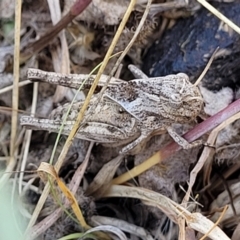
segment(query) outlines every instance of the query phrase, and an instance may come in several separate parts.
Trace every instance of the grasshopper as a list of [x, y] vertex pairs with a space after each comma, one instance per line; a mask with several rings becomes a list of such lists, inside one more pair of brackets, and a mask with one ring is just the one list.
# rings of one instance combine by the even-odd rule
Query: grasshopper
[[[90, 106], [97, 105], [94, 114], [88, 109], [84, 118], [88, 121], [80, 126], [76, 137], [87, 140], [118, 145], [125, 145], [120, 153], [126, 153], [133, 149], [142, 142], [149, 138], [152, 134], [165, 129], [177, 143], [186, 149], [196, 146], [200, 142], [189, 143], [172, 129], [172, 124], [177, 123], [187, 123], [192, 121], [198, 116], [202, 109], [203, 105], [203, 100], [198, 87], [192, 84], [186, 74], [182, 73], [161, 77], [149, 78], [140, 70], [132, 65], [128, 66], [136, 78], [127, 82], [117, 78], [112, 78], [109, 85], [99, 101], [96, 94], [90, 102]], [[78, 89], [86, 78], [86, 75], [71, 74], [67, 75], [47, 72], [41, 70], [29, 69], [27, 75], [29, 79], [34, 81], [39, 80]], [[21, 119], [21, 124], [34, 129], [41, 129], [58, 132], [62, 122], [64, 114], [67, 110], [67, 104], [54, 110], [49, 119], [40, 119], [24, 116]], [[63, 130], [63, 134], [69, 134], [75, 118], [83, 103], [82, 101], [74, 104]], [[94, 79], [92, 75], [82, 87], [88, 90]], [[107, 76], [103, 74], [98, 85], [101, 87], [105, 84]]]

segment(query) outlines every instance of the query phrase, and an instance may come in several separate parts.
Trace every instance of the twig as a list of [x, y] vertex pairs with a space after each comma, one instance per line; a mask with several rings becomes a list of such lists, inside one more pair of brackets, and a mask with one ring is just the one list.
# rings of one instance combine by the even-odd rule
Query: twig
[[40, 51], [49, 44], [50, 41], [63, 29], [77, 16], [91, 3], [91, 0], [77, 0], [70, 9], [68, 13], [54, 26], [41, 38], [35, 42], [27, 46], [27, 48], [22, 51], [20, 56], [21, 62], [24, 62], [34, 54]]
[[[232, 116], [239, 112], [240, 112], [240, 99], [238, 99], [227, 107], [221, 111], [199, 124], [191, 130], [182, 136], [189, 142], [190, 142], [194, 141], [213, 129], [220, 124], [225, 121]], [[176, 152], [181, 149], [181, 145], [180, 147], [176, 142], [171, 142], [171, 143], [164, 147], [150, 158], [145, 161], [141, 164], [135, 167], [128, 172], [114, 179], [113, 178], [112, 184], [120, 184], [125, 182], [139, 175], [150, 168], [168, 158], [168, 157]]]

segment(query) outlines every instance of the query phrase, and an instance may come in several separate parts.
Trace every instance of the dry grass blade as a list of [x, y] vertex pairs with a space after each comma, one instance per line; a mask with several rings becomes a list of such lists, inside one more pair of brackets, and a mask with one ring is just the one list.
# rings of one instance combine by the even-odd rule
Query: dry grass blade
[[198, 85], [203, 78], [210, 67], [212, 63], [219, 48], [217, 48], [213, 53], [206, 66], [199, 77], [194, 84], [196, 86]]
[[110, 80], [118, 68], [120, 64], [130, 49], [134, 43], [138, 35], [142, 28], [150, 10], [150, 5], [151, 7], [152, 0], [148, 0], [145, 10], [137, 28], [134, 34], [134, 35], [131, 40], [126, 47], [118, 59], [113, 68], [108, 78], [104, 87], [102, 88], [100, 96], [101, 97], [106, 89]]
[[[31, 230], [31, 231], [28, 236], [30, 240], [38, 237], [39, 235], [43, 233], [51, 226], [56, 222], [61, 215], [62, 211], [62, 208], [58, 208], [58, 209], [44, 219], [40, 222], [35, 225]], [[83, 176], [88, 164], [90, 155], [93, 145], [93, 143], [92, 142], [89, 146], [89, 148], [85, 158], [83, 162], [78, 168], [75, 172], [73, 177], [69, 185], [69, 188], [73, 194], [76, 194], [77, 190], [78, 189]], [[63, 206], [63, 207], [67, 208], [69, 205], [69, 201], [66, 200]]]
[[88, 235], [88, 234], [101, 231], [113, 233], [115, 235], [121, 240], [127, 240], [127, 238], [125, 234], [120, 230], [116, 227], [115, 227], [108, 225], [103, 225], [101, 226], [95, 227], [87, 231], [86, 232], [82, 237], [83, 239], [84, 237], [84, 236]]
[[89, 91], [89, 92], [83, 105], [78, 115], [75, 123], [68, 137], [61, 153], [57, 162], [55, 166], [57, 171], [59, 170], [65, 157], [68, 150], [71, 144], [71, 142], [75, 135], [83, 118], [85, 111], [87, 108], [90, 100], [96, 88], [101, 75], [103, 72], [109, 60], [118, 40], [130, 14], [134, 6], [135, 2], [136, 1], [131, 1], [128, 10], [123, 19], [113, 40], [111, 46], [110, 46], [102, 64], [100, 68], [93, 84]]
[[228, 206], [225, 206], [223, 212], [222, 211], [221, 215], [218, 220], [210, 230], [202, 237], [201, 238], [200, 240], [204, 240], [207, 236], [208, 237], [210, 232], [220, 223], [228, 208]]
[[[71, 73], [70, 72], [70, 60], [67, 42], [65, 32], [65, 30], [63, 30], [58, 34], [60, 39], [61, 44], [55, 49], [51, 49], [53, 63], [55, 72], [67, 74]], [[60, 1], [48, 0], [49, 10], [50, 8], [51, 17], [53, 24], [57, 24], [61, 19], [61, 12]], [[56, 103], [62, 100], [63, 97], [66, 90], [67, 89], [61, 86], [57, 86], [57, 88], [53, 97], [53, 101]]]
[[[84, 228], [89, 228], [85, 221], [85, 220], [79, 207], [77, 201], [74, 196], [71, 192], [66, 186], [63, 182], [58, 176], [53, 166], [47, 163], [43, 162], [42, 162], [39, 167], [37, 171], [38, 171], [40, 178], [45, 179], [45, 177], [43, 174], [43, 173], [47, 173], [49, 175], [53, 178], [53, 180], [57, 182], [58, 186], [69, 201], [74, 212], [76, 216], [79, 221], [80, 225]], [[48, 178], [49, 177], [46, 177], [46, 181]]]
[[132, 179], [140, 174], [144, 172], [153, 166], [161, 162], [163, 159], [160, 151], [158, 152], [141, 164], [135, 167], [126, 173], [121, 175], [118, 177], [112, 180], [111, 184], [121, 184], [131, 179]]
[[216, 16], [222, 21], [225, 23], [239, 34], [240, 34], [240, 28], [225, 16], [221, 13], [215, 8], [206, 1], [204, 0], [197, 0], [197, 1], [210, 11], [210, 12]]
[[87, 189], [86, 194], [89, 195], [93, 195], [97, 198], [100, 198], [109, 187], [111, 185], [111, 181], [117, 169], [122, 161], [123, 157], [121, 155], [113, 159], [104, 165], [95, 177]]
[[[8, 86], [4, 88], [0, 89], [0, 94], [2, 94], [12, 90], [13, 89], [13, 85], [9, 86]], [[27, 80], [20, 82], [18, 85], [18, 87], [20, 87], [33, 83], [29, 80]]]
[[[12, 111], [11, 132], [10, 153], [10, 158], [5, 171], [8, 172], [12, 172], [14, 168], [16, 163], [16, 159], [17, 151], [15, 144], [16, 144], [17, 129], [18, 121], [18, 113], [17, 108], [18, 110], [19, 92], [19, 78], [20, 56], [20, 45], [21, 17], [21, 8], [22, 2], [21, 0], [17, 0], [15, 6], [15, 23], [14, 44], [14, 70], [13, 68], [14, 76], [13, 88], [12, 97]], [[9, 178], [10, 178], [11, 174], [3, 174], [0, 180], [0, 188], [4, 185]]]
[[149, 240], [153, 240], [153, 237], [143, 228], [130, 223], [126, 221], [109, 217], [96, 216], [92, 216], [91, 218], [91, 222], [95, 225], [110, 225], [118, 228], [125, 232], [135, 235], [141, 238], [142, 239]]
[[[182, 202], [185, 203], [188, 201], [189, 201], [190, 193], [194, 184], [196, 180], [197, 175], [202, 168], [209, 156], [211, 156], [212, 148], [209, 148], [207, 145], [204, 149], [198, 162], [190, 174], [190, 180], [189, 184], [188, 189], [184, 198]], [[240, 118], [240, 113], [238, 113], [236, 114], [225, 121], [213, 130], [209, 136], [208, 139], [207, 143], [211, 146], [215, 144], [215, 141], [217, 136], [219, 132], [220, 131], [228, 125]], [[205, 176], [205, 180], [206, 182], [206, 178]]]
[[[58, 172], [70, 146], [73, 138], [77, 130], [83, 116], [84, 112], [87, 107], [89, 101], [91, 96], [95, 90], [96, 86], [92, 90], [93, 92], [92, 91], [91, 95], [89, 91], [89, 98], [88, 100], [86, 99], [85, 107], [83, 106], [85, 109], [82, 109], [82, 110], [79, 114], [78, 118], [69, 136], [63, 149], [61, 153], [58, 161], [55, 165], [55, 168], [57, 172]], [[29, 222], [28, 229], [27, 227], [26, 234], [35, 222], [39, 214], [48, 195], [50, 188], [49, 184], [46, 184], [43, 192], [34, 211], [31, 219]], [[66, 17], [63, 18], [62, 21], [65, 19], [71, 18], [71, 20], [84, 10], [91, 1], [86, 1], [81, 0], [83, 1], [76, 1], [72, 8], [70, 10], [68, 14], [68, 18]], [[57, 27], [59, 23], [56, 25], [56, 29], [58, 30], [56, 34], [60, 31]], [[28, 57], [29, 53], [25, 52], [26, 56]], [[31, 53], [32, 55], [32, 51], [30, 47]], [[61, 31], [62, 29], [62, 24], [61, 26]]]
[[[29, 151], [30, 144], [32, 132], [32, 130], [27, 130], [25, 136], [25, 146], [22, 148], [24, 149], [22, 162], [21, 163], [21, 167], [20, 171], [21, 171], [19, 175], [19, 194], [21, 194], [22, 190], [22, 185], [24, 173], [25, 168], [27, 161], [27, 159]], [[36, 82], [34, 83], [33, 96], [31, 111], [31, 114], [35, 115], [36, 111], [37, 102], [38, 88], [38, 83]]]
[[13, 71], [14, 77], [13, 87], [12, 98], [12, 109], [13, 107], [12, 115], [11, 136], [10, 153], [11, 157], [10, 161], [13, 161], [15, 149], [15, 143], [17, 131], [18, 111], [13, 111], [18, 109], [19, 94], [19, 90], [18, 86], [19, 82], [20, 60], [20, 45], [21, 17], [21, 8], [22, 2], [21, 0], [17, 0], [16, 2], [15, 11], [15, 33], [14, 38], [15, 42], [14, 43], [14, 67]]
[[[93, 94], [96, 88], [101, 75], [103, 72], [104, 68], [105, 68], [120, 35], [134, 6], [136, 1], [132, 0], [126, 13], [121, 23], [117, 32], [109, 49], [101, 66], [97, 75], [94, 83], [89, 91], [84, 104], [80, 111], [75, 123], [68, 137], [64, 146], [57, 162], [55, 166], [56, 171], [58, 172], [67, 153], [70, 146], [71, 146], [72, 140], [77, 131], [84, 114], [84, 113]], [[31, 219], [30, 223], [29, 224], [28, 229], [35, 223], [36, 219], [37, 212], [39, 213], [42, 208], [43, 204], [44, 203], [50, 189], [48, 184], [46, 184], [45, 188], [37, 206], [36, 207], [34, 213], [35, 217]]]
[[[154, 206], [160, 209], [173, 221], [177, 223], [178, 219], [180, 216], [186, 220], [188, 226], [204, 234], [209, 233], [208, 237], [214, 240], [230, 240], [222, 230], [218, 227], [211, 221], [199, 213], [191, 213], [180, 205], [163, 195], [150, 190], [137, 187], [132, 187], [113, 185], [109, 190], [103, 197], [120, 197], [135, 198], [139, 199], [152, 206]], [[211, 230], [211, 232], [208, 231]]]
[[[37, 205], [35, 209], [31, 219], [29, 223], [28, 228], [26, 232], [28, 231], [30, 226], [32, 222], [36, 221], [37, 218], [40, 212], [47, 197], [50, 189], [50, 186], [48, 182], [45, 186], [43, 193], [42, 193]], [[51, 165], [53, 163], [53, 159], [56, 151], [57, 146], [61, 133], [62, 130], [60, 129], [53, 149], [52, 152], [50, 160]], [[66, 118], [74, 101], [74, 98], [72, 102], [73, 103], [71, 103], [65, 118]], [[62, 124], [63, 127], [65, 121], [65, 119]], [[61, 166], [61, 164], [58, 165]], [[63, 159], [62, 160], [63, 162]]]

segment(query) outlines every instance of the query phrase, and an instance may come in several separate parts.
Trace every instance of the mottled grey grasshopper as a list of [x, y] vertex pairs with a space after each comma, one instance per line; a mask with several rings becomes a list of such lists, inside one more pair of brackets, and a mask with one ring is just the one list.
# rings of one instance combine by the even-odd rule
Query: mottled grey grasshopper
[[[172, 123], [186, 123], [195, 119], [202, 109], [203, 100], [197, 86], [193, 85], [186, 74], [181, 73], [174, 75], [170, 75], [163, 77], [149, 78], [133, 65], [129, 65], [130, 69], [137, 79], [132, 80], [127, 82], [116, 78], [112, 78], [108, 87], [104, 93], [93, 115], [89, 115], [89, 109], [85, 115], [88, 122], [81, 126], [76, 136], [79, 138], [104, 143], [114, 143], [118, 145], [126, 145], [121, 152], [125, 153], [134, 148], [152, 134], [158, 130], [166, 129], [176, 142], [184, 148], [189, 148], [196, 144], [190, 144], [171, 129]], [[85, 75], [66, 75], [46, 72], [34, 69], [28, 69], [28, 79], [33, 80], [38, 80], [61, 85], [78, 89], [87, 76]], [[56, 132], [59, 130], [64, 112], [66, 112], [66, 106], [54, 111], [50, 119], [41, 120], [36, 118], [28, 117], [21, 117], [21, 124], [36, 129], [43, 129]], [[73, 124], [74, 118], [68, 121], [64, 128], [63, 134], [68, 134]], [[94, 79], [93, 75], [84, 85], [85, 89], [89, 88]], [[77, 111], [82, 107], [82, 102], [74, 104], [75, 118]], [[99, 86], [104, 86], [107, 76], [103, 75], [100, 80]], [[90, 106], [94, 105], [97, 101], [97, 95], [90, 101]]]

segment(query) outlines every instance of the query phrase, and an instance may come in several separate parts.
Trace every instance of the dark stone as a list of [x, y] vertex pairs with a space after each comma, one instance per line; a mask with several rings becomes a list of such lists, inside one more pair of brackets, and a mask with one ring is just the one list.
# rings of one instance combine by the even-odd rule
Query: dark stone
[[[202, 72], [212, 54], [217, 47], [227, 50], [229, 54], [218, 57], [212, 64], [202, 84], [209, 89], [217, 91], [224, 87], [228, 86], [234, 89], [239, 88], [240, 84], [240, 69], [239, 65], [240, 61], [240, 36], [233, 30], [228, 28], [229, 32], [220, 27], [220, 20], [209, 12], [209, 11], [202, 7], [194, 16], [183, 19], [178, 19], [176, 23], [171, 29], [166, 31], [160, 40], [154, 43], [149, 50], [144, 59], [143, 70], [147, 75], [152, 77], [161, 76], [183, 72], [189, 75], [190, 79], [194, 82]], [[240, 1], [238, 0], [232, 3], [210, 3], [222, 13], [240, 27]]]

